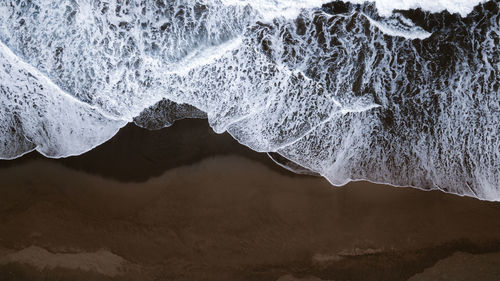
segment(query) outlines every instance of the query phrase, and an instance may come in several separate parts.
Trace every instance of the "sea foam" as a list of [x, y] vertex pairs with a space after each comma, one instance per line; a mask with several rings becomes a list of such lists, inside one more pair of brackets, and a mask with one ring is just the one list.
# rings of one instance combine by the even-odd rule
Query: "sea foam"
[[[380, 15], [385, 16], [390, 16], [393, 11], [396, 10], [423, 9], [423, 10], [435, 13], [441, 12], [446, 10], [450, 13], [457, 13], [464, 17], [466, 17], [478, 4], [486, 2], [486, 0], [377, 0], [369, 2], [374, 2]], [[369, 1], [363, 0], [352, 0], [348, 2], [362, 4]]]
[[[296, 171], [308, 171], [322, 175], [336, 186], [360, 179], [396, 185], [434, 189], [491, 200], [500, 200], [500, 146], [499, 41], [498, 2], [454, 1], [378, 1], [359, 4], [321, 1], [266, 1], [222, 0], [130, 1], [123, 3], [96, 1], [53, 0], [40, 2], [24, 1], [0, 4], [1, 103], [0, 116], [1, 143], [0, 158], [13, 158], [35, 148], [49, 157], [62, 157], [82, 153], [105, 141], [126, 123], [134, 121], [141, 126], [153, 129], [165, 127], [182, 118], [206, 118], [217, 133], [228, 132], [241, 143], [257, 151], [272, 153], [274, 160]], [[435, 13], [446, 8], [450, 12]], [[423, 10], [392, 10], [418, 8]]]

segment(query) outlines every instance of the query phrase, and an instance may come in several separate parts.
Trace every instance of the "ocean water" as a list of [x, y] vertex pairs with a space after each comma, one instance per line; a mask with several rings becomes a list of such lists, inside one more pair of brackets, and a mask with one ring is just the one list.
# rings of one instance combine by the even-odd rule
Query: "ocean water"
[[35, 149], [47, 157], [64, 157], [81, 154], [106, 141], [129, 121], [151, 130], [165, 127], [182, 118], [207, 118], [215, 133], [228, 132], [238, 141], [256, 151], [271, 153], [272, 159], [292, 170], [322, 175], [334, 185], [342, 185], [355, 179], [395, 185], [432, 189], [489, 200], [500, 201], [500, 32], [499, 1], [350, 1], [219, 0], [131, 1], [114, 2], [82, 0], [16, 1], [2, 0], [0, 4], [0, 158], [13, 159]]

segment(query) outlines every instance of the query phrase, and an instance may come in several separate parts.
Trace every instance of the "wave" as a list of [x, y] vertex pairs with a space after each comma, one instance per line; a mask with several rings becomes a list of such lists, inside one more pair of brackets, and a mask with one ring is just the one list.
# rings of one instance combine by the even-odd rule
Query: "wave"
[[129, 1], [121, 4], [98, 1], [53, 0], [0, 2], [0, 92], [0, 158], [10, 159], [34, 149], [50, 157], [62, 157], [82, 153], [107, 140], [128, 121], [153, 130], [165, 127], [182, 118], [208, 118], [211, 127], [218, 133], [226, 131], [241, 143], [257, 151], [268, 152], [276, 162], [294, 171], [320, 174], [336, 185], [362, 179], [376, 182], [433, 189], [490, 200], [500, 200], [500, 95], [499, 90], [500, 52], [499, 1], [404, 1], [405, 5], [383, 1], [359, 4], [335, 1], [219, 0]]
[[55, 158], [81, 154], [111, 138], [126, 122], [108, 117], [98, 109], [80, 101], [64, 92], [38, 71], [17, 58], [4, 44], [0, 42], [0, 83], [0, 118], [1, 122], [0, 129], [0, 153], [3, 159], [12, 159], [36, 149], [44, 155]]
[[[396, 10], [400, 10], [421, 9], [429, 12], [436, 13], [444, 11], [451, 13], [457, 13], [464, 17], [465, 17], [479, 4], [487, 2], [487, 0], [450, 0], [452, 1], [444, 0], [407, 0], [403, 1], [385, 0], [375, 0], [374, 3], [380, 15], [389, 16]], [[367, 2], [366, 0], [352, 0], [349, 2], [360, 4]]]

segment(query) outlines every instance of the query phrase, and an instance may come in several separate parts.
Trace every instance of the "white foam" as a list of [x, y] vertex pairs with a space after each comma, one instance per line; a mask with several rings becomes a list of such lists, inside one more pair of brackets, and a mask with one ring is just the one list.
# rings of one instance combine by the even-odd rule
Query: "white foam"
[[192, 70], [208, 65], [215, 62], [227, 53], [232, 51], [236, 49], [241, 46], [242, 42], [242, 37], [237, 37], [221, 44], [216, 46], [201, 47], [196, 49], [192, 51], [185, 57], [180, 61], [173, 67], [163, 74], [168, 75], [186, 75]]
[[284, 0], [221, 0], [222, 3], [227, 6], [231, 5], [250, 6], [259, 12], [263, 20], [269, 21], [277, 17], [283, 17], [289, 19], [295, 18], [303, 9], [318, 8], [323, 4], [331, 2], [327, 0], [296, 0], [292, 1]]
[[[471, 12], [476, 5], [486, 2], [486, 0], [370, 0], [349, 0], [348, 2], [359, 4], [370, 2], [374, 3], [380, 15], [390, 17], [394, 10], [402, 10], [415, 9], [419, 8], [431, 12], [440, 12], [446, 10], [451, 13], [457, 13], [464, 17]], [[326, 3], [331, 2], [327, 0], [297, 0], [293, 1], [285, 0], [221, 0], [224, 5], [250, 5], [262, 14], [266, 20], [281, 16], [287, 18], [295, 18], [302, 9], [313, 8], [317, 8]]]
[[[450, 192], [498, 201], [500, 155], [497, 122], [500, 118], [500, 98], [494, 87], [499, 72], [495, 39], [498, 33], [498, 18], [492, 15], [486, 33], [474, 34], [479, 53], [464, 49], [464, 54], [454, 57], [444, 75], [435, 69], [443, 54], [427, 43], [435, 38], [402, 16], [391, 14], [393, 8], [412, 8], [414, 1], [392, 1], [391, 9], [384, 6], [385, 1], [377, 1], [377, 6], [387, 18], [369, 17], [358, 12], [340, 16], [317, 12], [324, 1], [301, 1], [187, 0], [140, 2], [128, 4], [85, 2], [79, 5], [69, 0], [55, 0], [22, 6], [0, 4], [0, 38], [5, 44], [0, 73], [7, 94], [0, 97], [3, 145], [2, 157], [13, 157], [36, 147], [47, 156], [66, 156], [83, 152], [112, 136], [119, 127], [159, 101], [166, 100], [195, 107], [206, 113], [210, 124], [217, 133], [227, 131], [241, 143], [257, 151], [274, 151], [300, 165], [323, 175], [336, 186], [358, 178], [393, 184], [445, 189]], [[435, 1], [434, 7], [423, 0], [419, 5], [426, 9], [441, 9], [444, 1]], [[454, 11], [455, 2], [448, 2], [450, 12]], [[424, 44], [426, 48], [417, 50], [415, 43]], [[418, 43], [407, 39], [423, 39]], [[465, 34], [477, 32], [469, 29]]]
[[471, 12], [476, 5], [486, 2], [486, 0], [377, 0], [373, 1], [359, 0], [351, 0], [348, 2], [362, 4], [366, 2], [374, 2], [380, 15], [383, 16], [390, 16], [394, 10], [404, 10], [421, 8], [422, 9], [434, 13], [446, 10], [451, 13], [457, 13], [464, 17]]
[[403, 37], [409, 39], [418, 39], [422, 40], [429, 37], [433, 34], [426, 31], [422, 28], [414, 25], [415, 24], [401, 15], [397, 13], [388, 19], [384, 19], [377, 21], [366, 15], [365, 15], [372, 25], [376, 26], [379, 30], [388, 35], [393, 36], [398, 36]]
[[34, 149], [49, 157], [64, 157], [81, 154], [106, 141], [114, 135], [127, 122], [114, 119], [101, 113], [99, 109], [82, 102], [67, 94], [38, 71], [15, 56], [4, 44], [0, 41], [0, 78], [1, 83], [0, 108], [0, 159], [11, 159], [19, 156]]

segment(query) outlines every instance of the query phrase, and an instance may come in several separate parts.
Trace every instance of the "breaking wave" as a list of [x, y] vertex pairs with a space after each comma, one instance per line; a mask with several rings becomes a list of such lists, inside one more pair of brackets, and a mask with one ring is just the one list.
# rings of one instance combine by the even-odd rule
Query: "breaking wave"
[[293, 171], [320, 174], [337, 186], [353, 180], [365, 180], [396, 185], [434, 189], [489, 200], [500, 200], [500, 34], [498, 1], [378, 1], [365, 3], [330, 1], [230, 0], [120, 1], [79, 0], [23, 1], [0, 1], [0, 158], [12, 159], [34, 149], [49, 157], [63, 157], [83, 153], [106, 141], [129, 121], [151, 130], [165, 127], [182, 118], [208, 118], [211, 127], [218, 133], [228, 132], [241, 143], [257, 151], [268, 152], [273, 160]]

